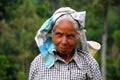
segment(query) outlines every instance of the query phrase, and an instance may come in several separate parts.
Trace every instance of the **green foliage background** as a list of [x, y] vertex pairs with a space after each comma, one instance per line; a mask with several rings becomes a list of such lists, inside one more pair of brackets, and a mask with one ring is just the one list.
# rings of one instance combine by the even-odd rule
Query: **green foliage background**
[[[108, 29], [107, 50], [107, 61], [106, 59], [107, 67], [107, 80], [116, 80], [120, 79], [120, 28], [120, 9], [119, 11], [120, 5], [120, 1], [118, 0], [113, 0], [115, 1], [109, 0], [60, 0], [0, 0], [0, 80], [27, 80], [29, 71], [30, 64], [34, 57], [38, 55], [39, 53], [37, 46], [34, 40], [37, 31], [44, 21], [52, 15], [55, 10], [61, 7], [68, 6], [76, 10], [77, 11], [81, 11], [85, 10], [87, 12], [86, 19], [86, 23], [85, 27], [87, 31], [87, 39], [90, 40], [94, 40], [100, 43], [102, 43], [103, 23], [104, 7], [106, 6], [102, 5], [106, 2], [109, 4], [108, 11]], [[101, 67], [101, 49], [95, 56], [96, 59], [100, 65]]]

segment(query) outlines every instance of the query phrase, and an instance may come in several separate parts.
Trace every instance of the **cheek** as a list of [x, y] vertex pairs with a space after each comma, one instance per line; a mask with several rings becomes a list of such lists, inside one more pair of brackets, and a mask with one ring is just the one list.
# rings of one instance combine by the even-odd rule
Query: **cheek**
[[70, 47], [74, 47], [76, 43], [76, 40], [69, 40], [68, 42]]
[[56, 38], [57, 37], [52, 36], [52, 39], [55, 46], [58, 46], [60, 42], [60, 39]]

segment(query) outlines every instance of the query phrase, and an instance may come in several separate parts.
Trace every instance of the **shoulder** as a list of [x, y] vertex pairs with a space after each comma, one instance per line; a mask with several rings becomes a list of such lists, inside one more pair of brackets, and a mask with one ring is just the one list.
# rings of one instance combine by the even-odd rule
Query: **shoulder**
[[33, 60], [31, 64], [38, 62], [40, 62], [42, 59], [41, 54], [38, 54]]
[[80, 57], [84, 59], [86, 63], [90, 66], [98, 66], [98, 64], [96, 60], [89, 52], [85, 52], [83, 51], [78, 49], [77, 52]]
[[40, 73], [43, 67], [41, 66], [44, 66], [42, 60], [41, 54], [40, 54], [38, 55], [37, 55], [31, 63], [30, 67], [29, 76], [29, 80], [34, 80], [36, 76], [37, 77], [39, 76], [37, 76], [39, 73], [39, 71]]
[[38, 55], [37, 55], [31, 63], [30, 67], [30, 71], [36, 72], [40, 71], [44, 68], [45, 68], [42, 58], [41, 54], [40, 54]]
[[37, 68], [38, 67], [43, 64], [42, 58], [41, 54], [40, 54], [36, 56], [31, 63], [31, 66], [33, 66]]
[[91, 71], [88, 73], [96, 80], [101, 80], [101, 74], [99, 65], [95, 58], [89, 53], [81, 51], [82, 50], [78, 50], [79, 57], [80, 55], [81, 57], [85, 62], [88, 67], [87, 66], [87, 70]]

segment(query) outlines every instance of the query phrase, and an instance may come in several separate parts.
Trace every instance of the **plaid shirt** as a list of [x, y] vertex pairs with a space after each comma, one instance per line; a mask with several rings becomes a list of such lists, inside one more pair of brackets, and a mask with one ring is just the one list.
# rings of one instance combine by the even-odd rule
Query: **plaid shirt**
[[49, 68], [46, 68], [42, 60], [42, 58], [40, 54], [35, 58], [31, 64], [29, 76], [29, 80], [102, 80], [101, 75], [99, 68], [99, 66], [95, 59], [94, 59], [92, 55], [79, 50], [77, 50], [74, 55], [69, 62], [66, 63], [63, 59], [56, 54], [55, 55], [55, 61], [53, 66]]

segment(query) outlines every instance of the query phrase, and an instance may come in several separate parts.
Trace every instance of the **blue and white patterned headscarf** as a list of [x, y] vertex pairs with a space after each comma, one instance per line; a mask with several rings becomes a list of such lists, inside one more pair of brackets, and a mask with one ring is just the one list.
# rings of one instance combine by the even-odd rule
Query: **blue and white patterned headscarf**
[[76, 11], [68, 7], [63, 7], [55, 11], [55, 13], [51, 16], [53, 17], [51, 17], [47, 20], [45, 22], [40, 28], [37, 33], [35, 37], [35, 40], [39, 49], [45, 65], [48, 69], [49, 68], [54, 64], [54, 56], [53, 51], [57, 51], [56, 50], [53, 43], [50, 35], [55, 23], [58, 18], [65, 14], [70, 14], [74, 20], [78, 22], [80, 26], [79, 25], [80, 29], [80, 37], [77, 42], [78, 44], [77, 43], [77, 48], [81, 47], [83, 51], [88, 52], [87, 43], [85, 33], [84, 27], [85, 21], [86, 12], [85, 11], [79, 12]]

